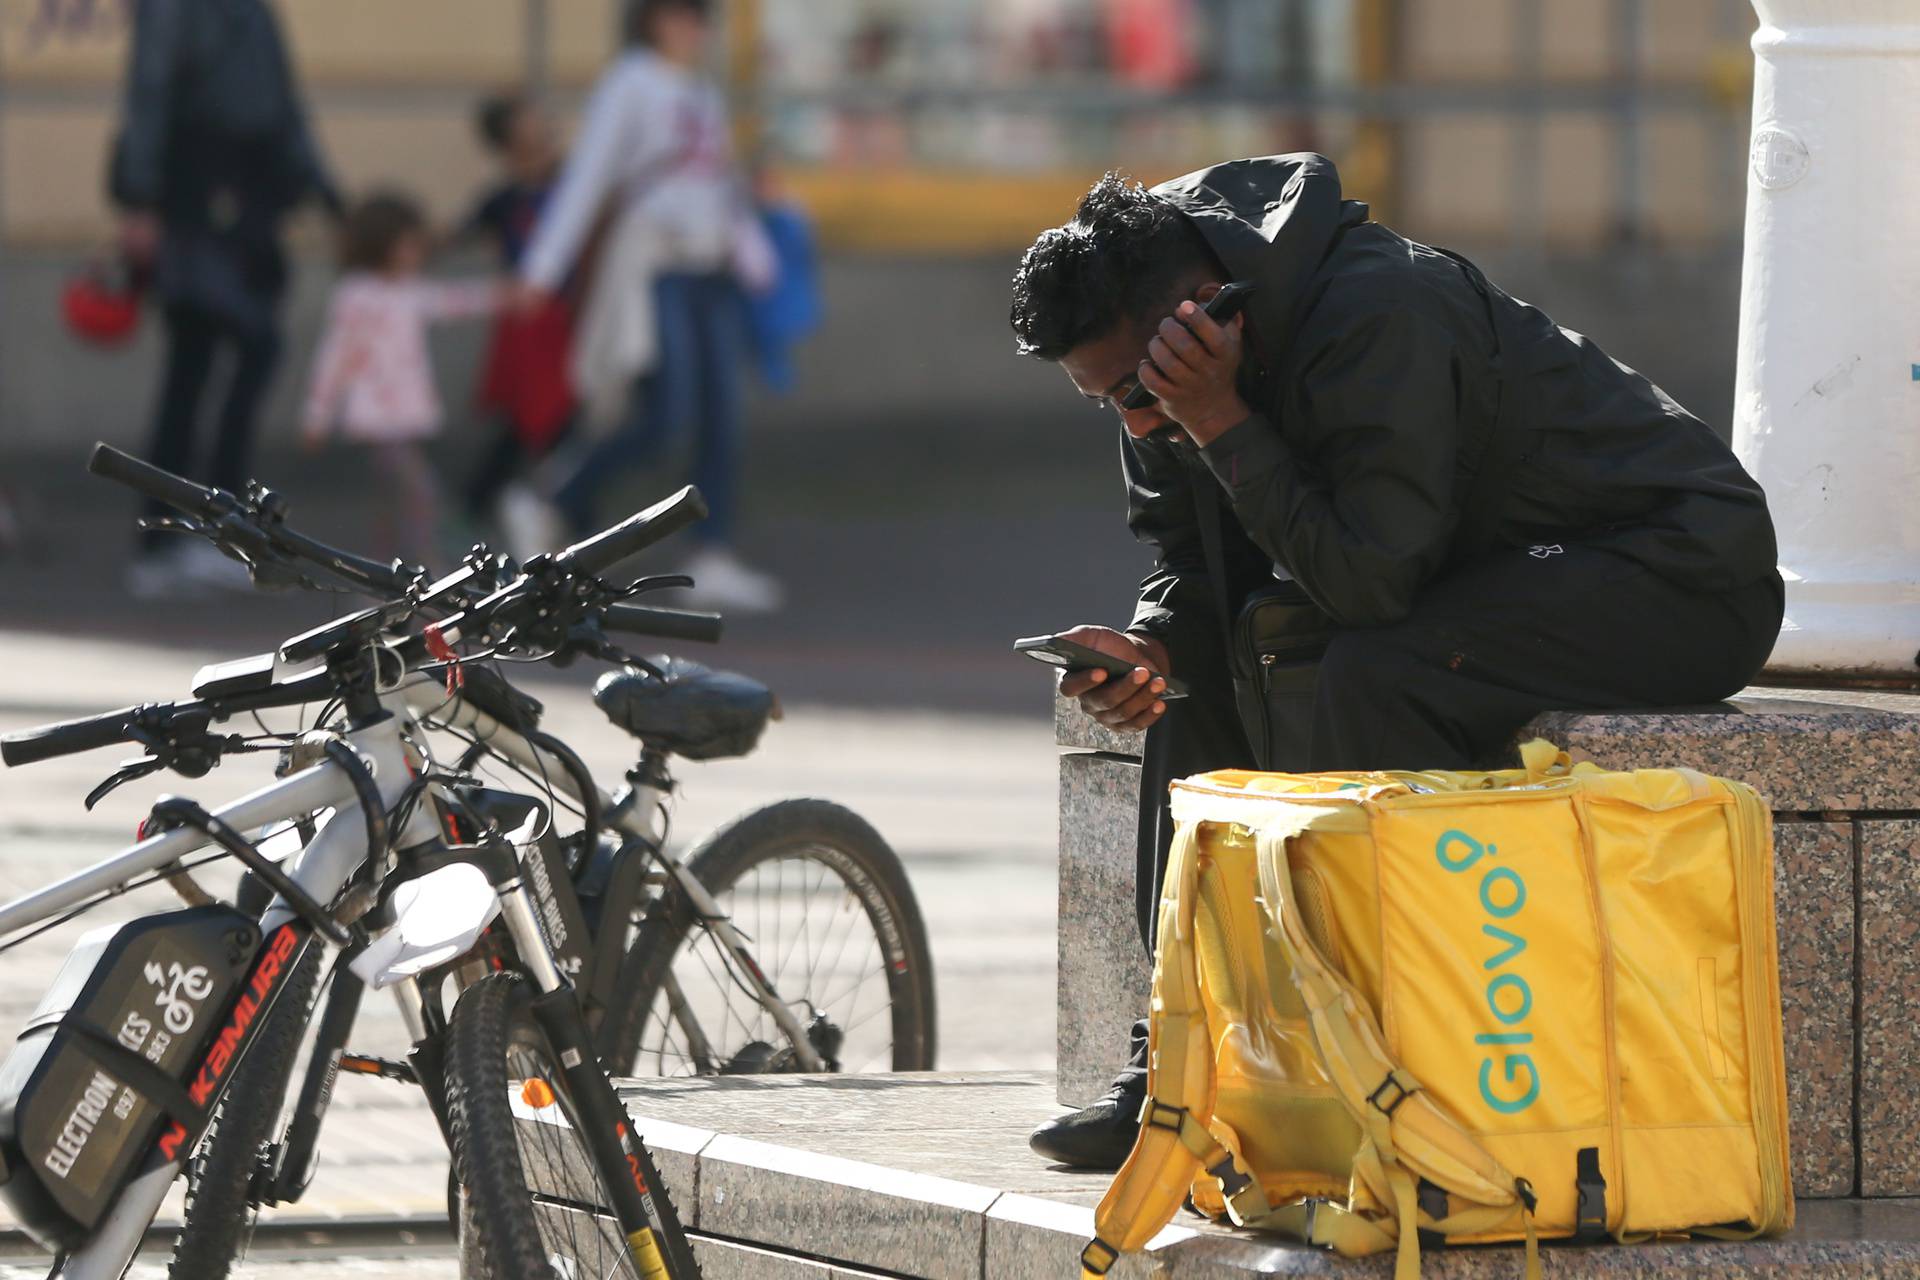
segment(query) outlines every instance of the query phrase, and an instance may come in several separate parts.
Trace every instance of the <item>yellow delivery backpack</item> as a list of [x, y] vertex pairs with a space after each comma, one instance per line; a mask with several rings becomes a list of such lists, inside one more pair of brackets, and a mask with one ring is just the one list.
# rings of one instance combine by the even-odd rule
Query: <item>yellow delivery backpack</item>
[[1631, 1241], [1678, 1231], [1743, 1239], [1792, 1226], [1769, 813], [1749, 787], [1678, 768], [1607, 773], [1537, 741], [1522, 748], [1525, 769], [1494, 773], [1208, 774], [1174, 784], [1175, 839], [1163, 889], [1152, 995], [1148, 1092], [1139, 1140], [1099, 1207], [1082, 1274], [1094, 1278], [1156, 1235], [1189, 1196], [1204, 1214], [1359, 1255], [1398, 1249], [1397, 1280], [1418, 1276], [1421, 1236], [1429, 1243], [1525, 1240], [1527, 1273], [1538, 1275], [1537, 1237]]

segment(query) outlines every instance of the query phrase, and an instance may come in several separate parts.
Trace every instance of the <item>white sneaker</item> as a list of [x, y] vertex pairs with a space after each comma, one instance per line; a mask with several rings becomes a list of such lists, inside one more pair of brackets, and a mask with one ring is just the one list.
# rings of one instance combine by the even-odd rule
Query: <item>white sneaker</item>
[[181, 539], [164, 543], [155, 549], [140, 553], [124, 570], [124, 587], [132, 598], [143, 601], [204, 599], [216, 585], [234, 585], [236, 574], [239, 585], [247, 585], [244, 567], [230, 561], [231, 572], [210, 567], [205, 560], [207, 553], [224, 560], [223, 556], [209, 544]]
[[687, 591], [687, 602], [695, 606], [740, 613], [770, 613], [779, 610], [784, 600], [784, 591], [777, 579], [748, 567], [727, 547], [709, 546], [697, 551], [680, 570], [695, 579], [695, 585]]
[[136, 600], [148, 602], [198, 593], [187, 582], [177, 554], [178, 548], [170, 544], [140, 553], [124, 569], [123, 580], [126, 593]]
[[215, 590], [239, 592], [250, 591], [252, 586], [250, 575], [246, 566], [228, 556], [211, 543], [195, 538], [182, 544], [174, 554], [179, 573], [186, 583]]
[[565, 522], [554, 507], [525, 483], [513, 483], [503, 490], [496, 504], [496, 515], [508, 553], [523, 562], [538, 554], [558, 550], [568, 542]]

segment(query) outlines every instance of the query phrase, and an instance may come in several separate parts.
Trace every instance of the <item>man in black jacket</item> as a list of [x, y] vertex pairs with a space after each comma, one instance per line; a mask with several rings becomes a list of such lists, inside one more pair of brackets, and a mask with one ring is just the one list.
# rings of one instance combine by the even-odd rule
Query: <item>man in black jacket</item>
[[[279, 26], [265, 0], [140, 0], [126, 72], [124, 116], [109, 172], [110, 195], [121, 211], [121, 244], [127, 259], [151, 270], [167, 330], [167, 358], [149, 445], [149, 460], [168, 469], [233, 490], [244, 486], [258, 410], [280, 353], [278, 309], [288, 274], [280, 237], [286, 216], [306, 198], [316, 195], [337, 215], [341, 203], [309, 130]], [[160, 545], [150, 533], [147, 554], [131, 568], [128, 585], [137, 596], [162, 596], [192, 577], [167, 549], [194, 560], [198, 544]], [[210, 452], [194, 448], [202, 397], [221, 350], [230, 350], [232, 365]]]
[[[1086, 195], [1073, 221], [1040, 236], [1015, 274], [1012, 320], [1024, 353], [1059, 363], [1083, 395], [1118, 409], [1132, 532], [1158, 552], [1126, 630], [1084, 625], [1067, 636], [1137, 665], [1128, 677], [1069, 672], [1059, 689], [1114, 730], [1145, 731], [1137, 875], [1140, 925], [1148, 950], [1171, 827], [1165, 792], [1170, 780], [1224, 766], [1313, 770], [1462, 768], [1493, 761], [1534, 714], [1550, 708], [1644, 707], [1717, 701], [1741, 689], [1765, 662], [1782, 621], [1783, 593], [1764, 494], [1712, 431], [1641, 376], [1489, 283], [1466, 261], [1395, 235], [1342, 195], [1333, 164], [1313, 154], [1234, 160], [1146, 190], [1109, 174]], [[1139, 1025], [1133, 1062], [1104, 1100], [1035, 1131], [1035, 1151], [1065, 1164], [1115, 1168], [1131, 1145], [1145, 1085], [1145, 1024]], [[1321, 634], [1318, 667], [1261, 654], [1278, 600], [1289, 631]], [[1245, 314], [1220, 325], [1201, 306], [1228, 280], [1255, 287]], [[1169, 674], [1190, 686], [1188, 700], [1161, 698]], [[1153, 397], [1138, 409], [1120, 405], [1138, 385]]]

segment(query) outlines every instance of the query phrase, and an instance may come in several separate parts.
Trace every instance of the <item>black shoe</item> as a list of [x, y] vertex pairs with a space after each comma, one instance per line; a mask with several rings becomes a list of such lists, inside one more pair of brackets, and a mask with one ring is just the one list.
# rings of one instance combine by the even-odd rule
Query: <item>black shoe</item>
[[1055, 1163], [1081, 1169], [1111, 1171], [1119, 1168], [1132, 1150], [1139, 1130], [1139, 1113], [1144, 1100], [1144, 1087], [1117, 1081], [1102, 1099], [1084, 1108], [1053, 1119], [1035, 1129], [1030, 1136], [1030, 1147], [1040, 1156]]

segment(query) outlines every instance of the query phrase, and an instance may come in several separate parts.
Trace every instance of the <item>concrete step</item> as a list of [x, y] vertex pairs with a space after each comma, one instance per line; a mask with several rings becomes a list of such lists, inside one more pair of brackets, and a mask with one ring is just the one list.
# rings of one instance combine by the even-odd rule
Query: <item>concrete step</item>
[[[698, 1243], [708, 1280], [811, 1280], [878, 1275], [954, 1280], [1012, 1280], [1073, 1276], [1108, 1176], [1051, 1169], [1027, 1151], [1026, 1134], [1057, 1110], [1052, 1072], [1001, 1072], [820, 1077], [751, 1077], [622, 1083], [626, 1101]], [[1747, 1244], [1678, 1241], [1633, 1247], [1546, 1246], [1546, 1274], [1567, 1280], [1604, 1277], [1857, 1277], [1873, 1280], [1920, 1276], [1920, 1200], [1803, 1200], [1795, 1232], [1781, 1239]], [[1112, 1276], [1212, 1280], [1259, 1276], [1386, 1277], [1393, 1271], [1390, 1256], [1355, 1261], [1246, 1232], [1231, 1231], [1183, 1214], [1139, 1256], [1125, 1259]], [[1518, 1247], [1477, 1247], [1428, 1252], [1424, 1274], [1432, 1280], [1473, 1280], [1522, 1274]]]

